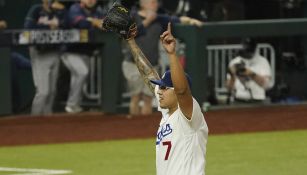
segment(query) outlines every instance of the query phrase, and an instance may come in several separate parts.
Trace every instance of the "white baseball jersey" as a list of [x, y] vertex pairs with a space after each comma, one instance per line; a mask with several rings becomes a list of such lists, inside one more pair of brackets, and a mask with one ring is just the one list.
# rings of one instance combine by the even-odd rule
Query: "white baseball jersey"
[[[157, 134], [156, 145], [156, 165], [157, 175], [205, 175], [205, 164], [206, 146], [208, 135], [208, 128], [204, 118], [203, 114], [199, 105], [193, 97], [193, 111], [191, 120], [188, 120], [181, 111], [179, 107], [170, 117], [167, 110], [159, 108], [162, 114], [162, 118], [160, 124]], [[156, 86], [155, 91], [156, 96], [158, 100], [158, 86]]]

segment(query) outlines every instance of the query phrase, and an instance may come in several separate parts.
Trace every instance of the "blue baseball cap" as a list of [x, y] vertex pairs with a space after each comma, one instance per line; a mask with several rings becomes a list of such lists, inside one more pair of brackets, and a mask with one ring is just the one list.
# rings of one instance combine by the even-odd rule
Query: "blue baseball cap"
[[[169, 69], [168, 71], [166, 71], [162, 77], [162, 79], [158, 80], [150, 80], [151, 82], [152, 83], [160, 86], [173, 87], [172, 79], [171, 78], [171, 73]], [[186, 78], [187, 79], [190, 89], [192, 85], [192, 82], [190, 76], [186, 73], [185, 72]]]

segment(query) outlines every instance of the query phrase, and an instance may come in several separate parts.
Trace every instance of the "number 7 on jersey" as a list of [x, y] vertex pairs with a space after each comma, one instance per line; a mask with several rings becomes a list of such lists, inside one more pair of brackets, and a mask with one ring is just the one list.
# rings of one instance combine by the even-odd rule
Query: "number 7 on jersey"
[[162, 142], [163, 146], [167, 146], [167, 151], [166, 152], [165, 159], [163, 160], [168, 160], [171, 149], [172, 146], [171, 141], [164, 141], [166, 142]]

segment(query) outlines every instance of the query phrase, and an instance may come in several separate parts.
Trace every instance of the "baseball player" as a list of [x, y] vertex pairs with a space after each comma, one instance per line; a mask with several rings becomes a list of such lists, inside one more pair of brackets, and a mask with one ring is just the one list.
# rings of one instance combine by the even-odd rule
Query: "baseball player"
[[[36, 115], [48, 114], [52, 113], [52, 109], [54, 100], [56, 93], [56, 84], [58, 75], [58, 71], [60, 56], [59, 46], [53, 45], [41, 45], [39, 46], [31, 46], [29, 49], [31, 59], [32, 69], [33, 78], [36, 89], [36, 93], [34, 98], [32, 104], [31, 114]], [[25, 21], [24, 27], [27, 29], [45, 29], [49, 30], [58, 29], [65, 26], [65, 16], [66, 14], [64, 5], [56, 0], [42, 0], [42, 4], [37, 4], [32, 6], [27, 15]]]
[[175, 50], [176, 45], [176, 41], [171, 32], [171, 27], [169, 22], [167, 31], [166, 31], [160, 36], [162, 44], [168, 55], [170, 63], [170, 71], [165, 72], [162, 78], [157, 77], [157, 73], [152, 69], [150, 64], [138, 48], [133, 39], [129, 40], [128, 41], [138, 67], [148, 86], [154, 91], [159, 104], [159, 109], [162, 113], [162, 117], [157, 134], [156, 143], [156, 169], [158, 175], [204, 175], [205, 163], [206, 146], [208, 135], [208, 128], [199, 104], [193, 97], [190, 90], [191, 84], [191, 80], [187, 74], [185, 74], [183, 69], [177, 58]]
[[161, 80], [157, 72], [145, 56], [134, 40], [137, 30], [136, 24], [129, 16], [129, 12], [120, 5], [114, 5], [108, 12], [103, 22], [103, 28], [108, 31], [113, 31], [121, 35], [127, 41], [134, 58], [136, 65], [146, 84], [155, 95], [159, 104], [159, 110], [162, 114], [162, 117], [157, 134], [156, 143], [156, 165], [157, 175], [204, 175], [206, 147], [208, 135], [208, 128], [199, 104], [193, 97], [190, 90], [192, 83], [190, 78], [184, 71], [178, 60], [175, 49], [176, 47], [176, 41], [171, 32], [171, 24], [169, 23], [166, 31], [160, 37], [161, 42], [168, 55], [170, 66], [170, 71], [165, 72]]
[[[66, 104], [65, 111], [69, 113], [77, 113], [83, 111], [82, 107], [80, 105], [82, 98], [82, 89], [86, 82], [87, 77], [89, 72], [89, 61], [90, 57], [96, 49], [94, 45], [72, 45], [67, 47], [67, 52], [62, 56], [62, 60], [64, 64], [69, 70], [71, 74], [70, 89], [68, 99]], [[68, 13], [68, 21], [71, 28], [92, 30], [96, 28], [100, 29], [102, 27], [101, 22], [102, 15], [96, 6], [97, 0], [82, 0], [78, 3], [76, 3], [71, 6]]]

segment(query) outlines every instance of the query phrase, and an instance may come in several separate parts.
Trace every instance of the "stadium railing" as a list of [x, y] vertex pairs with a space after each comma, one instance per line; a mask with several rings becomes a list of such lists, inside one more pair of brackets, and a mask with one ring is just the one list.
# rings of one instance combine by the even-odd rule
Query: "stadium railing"
[[[215, 92], [217, 97], [225, 95], [228, 92], [226, 86], [226, 76], [229, 62], [234, 58], [235, 58], [239, 50], [243, 48], [241, 44], [226, 44], [224, 45], [208, 45], [207, 48], [208, 56], [207, 54], [208, 63], [206, 67], [205, 68], [207, 71], [208, 76], [213, 78], [214, 82], [213, 84]], [[272, 45], [267, 43], [259, 43], [257, 46], [258, 52], [263, 56], [268, 59], [269, 62], [271, 66], [272, 77], [271, 84], [274, 84], [275, 80], [275, 62], [276, 56], [275, 51]]]

